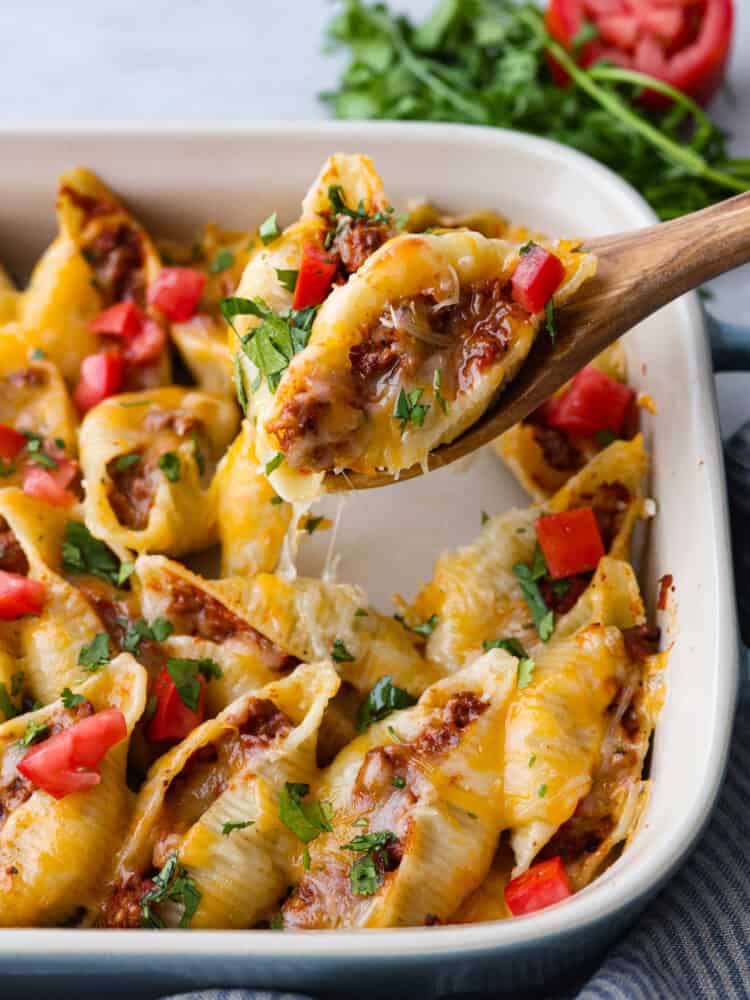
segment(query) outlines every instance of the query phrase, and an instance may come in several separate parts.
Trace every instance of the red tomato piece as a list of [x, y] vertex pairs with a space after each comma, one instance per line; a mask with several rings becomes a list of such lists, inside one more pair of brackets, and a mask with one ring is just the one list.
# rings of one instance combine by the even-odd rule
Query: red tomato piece
[[205, 691], [206, 681], [202, 674], [198, 674], [200, 689], [198, 707], [195, 712], [185, 705], [168, 670], [164, 667], [158, 676], [153, 689], [153, 694], [157, 700], [156, 709], [148, 729], [148, 739], [153, 742], [178, 741], [184, 738], [203, 721], [204, 715]]
[[74, 393], [74, 400], [80, 412], [85, 413], [107, 398], [119, 392], [122, 387], [124, 378], [124, 362], [121, 353], [115, 349], [87, 356], [81, 364], [80, 378]]
[[565, 392], [544, 404], [544, 422], [574, 436], [591, 437], [602, 431], [610, 431], [617, 435], [621, 433], [627, 414], [635, 399], [634, 389], [611, 378], [590, 364], [574, 376], [570, 386]]
[[304, 248], [296, 283], [293, 304], [293, 309], [300, 309], [321, 304], [327, 296], [333, 282], [338, 267], [336, 259], [315, 243], [306, 243]]
[[0, 424], [0, 457], [6, 460], [10, 460], [16, 457], [21, 450], [26, 446], [27, 440], [25, 436], [8, 425]]
[[0, 570], [0, 620], [6, 621], [15, 620], [27, 614], [37, 614], [41, 612], [45, 601], [45, 589], [42, 583], [22, 575]]
[[146, 319], [140, 331], [123, 345], [123, 357], [126, 364], [138, 366], [149, 364], [157, 360], [161, 355], [165, 347], [167, 338], [166, 331], [155, 321], [151, 319]]
[[[598, 33], [576, 56], [583, 67], [604, 59], [618, 66], [651, 75], [706, 104], [722, 85], [730, 51], [734, 17], [733, 0], [606, 0], [549, 0], [545, 23], [551, 35], [569, 50], [574, 48], [573, 41], [586, 20], [593, 23]], [[643, 95], [646, 103], [662, 105], [668, 102], [663, 96], [651, 91]], [[558, 82], [567, 84], [567, 76], [553, 60], [553, 69]]]
[[[36, 465], [30, 465], [25, 468], [23, 476], [23, 492], [53, 506], [68, 507], [77, 502], [74, 494], [63, 487], [55, 474], [56, 470], [48, 470]], [[73, 463], [67, 463], [71, 466], [74, 476], [75, 470]], [[66, 476], [68, 470], [62, 470]]]
[[119, 336], [125, 338], [131, 338], [139, 333], [144, 319], [143, 314], [134, 302], [128, 301], [116, 304], [98, 314], [89, 324], [91, 331], [97, 334]]
[[566, 871], [559, 856], [552, 859], [535, 864], [524, 873], [509, 882], [504, 891], [506, 904], [515, 917], [535, 912], [561, 901], [573, 895]]
[[120, 709], [110, 708], [83, 719], [31, 748], [17, 766], [17, 770], [39, 788], [60, 799], [74, 792], [87, 790], [97, 785], [102, 780], [100, 775], [95, 769], [109, 749], [127, 737], [127, 727], [125, 719]]
[[537, 537], [546, 561], [550, 576], [555, 580], [594, 570], [605, 553], [605, 549], [598, 523], [591, 507], [583, 507], [539, 518], [536, 523]]
[[521, 256], [511, 281], [512, 298], [524, 309], [531, 314], [542, 312], [553, 295], [563, 282], [565, 275], [565, 267], [558, 257], [537, 244], [533, 244], [527, 252]]
[[181, 267], [167, 267], [162, 269], [156, 280], [149, 288], [148, 297], [149, 304], [157, 308], [172, 322], [185, 322], [195, 314], [207, 277], [204, 273], [194, 269]]

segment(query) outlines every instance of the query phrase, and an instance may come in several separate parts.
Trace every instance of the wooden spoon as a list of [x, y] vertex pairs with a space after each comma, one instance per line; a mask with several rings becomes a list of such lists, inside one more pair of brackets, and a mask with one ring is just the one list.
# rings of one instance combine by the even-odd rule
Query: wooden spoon
[[[516, 378], [502, 391], [496, 404], [456, 440], [429, 453], [428, 470], [442, 468], [483, 446], [534, 411], [580, 369], [631, 328], [679, 296], [728, 271], [750, 261], [750, 191], [696, 213], [638, 231], [586, 240], [585, 249], [598, 255], [599, 265], [596, 277], [585, 284], [573, 301], [555, 312], [557, 333], [554, 341], [541, 334]], [[325, 475], [326, 491], [336, 492], [387, 485], [423, 474], [422, 465], [414, 465], [395, 476], [387, 473], [367, 474], [351, 472]]]

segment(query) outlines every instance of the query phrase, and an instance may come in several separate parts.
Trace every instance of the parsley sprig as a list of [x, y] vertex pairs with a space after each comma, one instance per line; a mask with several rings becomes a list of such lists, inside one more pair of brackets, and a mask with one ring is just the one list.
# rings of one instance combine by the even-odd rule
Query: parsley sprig
[[[509, 128], [555, 139], [599, 159], [640, 190], [662, 219], [674, 218], [750, 188], [750, 159], [728, 159], [725, 135], [693, 100], [653, 78], [601, 62], [585, 70], [547, 33], [539, 7], [523, 0], [441, 0], [423, 23], [416, 24], [390, 10], [385, 4], [370, 4], [360, 0], [342, 0], [328, 33], [335, 46], [346, 49], [351, 57], [337, 89], [322, 95], [337, 117], [348, 119], [396, 119], [464, 122]], [[635, 102], [644, 89], [659, 91], [672, 102], [665, 111], [651, 111]], [[551, 55], [565, 70], [572, 84], [562, 89], [553, 82], [547, 57]]]

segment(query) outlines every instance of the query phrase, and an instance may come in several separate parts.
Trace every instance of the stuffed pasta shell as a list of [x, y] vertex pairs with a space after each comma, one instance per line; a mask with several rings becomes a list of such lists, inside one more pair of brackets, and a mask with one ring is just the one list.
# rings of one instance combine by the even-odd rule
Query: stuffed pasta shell
[[81, 662], [82, 651], [103, 629], [102, 621], [85, 594], [66, 577], [70, 565], [65, 558], [72, 548], [69, 533], [71, 524], [84, 527], [63, 508], [51, 506], [11, 487], [0, 491], [0, 569], [4, 586], [4, 616], [14, 618], [12, 629], [15, 650], [22, 661], [25, 691], [44, 704], [58, 696], [63, 687], [86, 677], [85, 663]]
[[544, 856], [564, 854], [564, 860], [579, 867], [578, 886], [601, 864], [615, 842], [626, 837], [643, 805], [642, 766], [656, 708], [660, 702], [661, 679], [650, 656], [657, 654], [658, 632], [647, 627], [637, 583], [629, 564], [606, 557], [600, 563], [591, 587], [560, 637], [535, 654], [533, 672], [528, 684], [515, 694], [506, 722], [505, 771], [506, 816], [516, 863], [514, 875], [522, 874], [546, 845], [551, 845]]
[[503, 824], [503, 769], [505, 716], [516, 677], [516, 662], [503, 651], [493, 650], [469, 667], [429, 688], [415, 707], [388, 716], [346, 747], [324, 774], [315, 791], [322, 802], [330, 803], [332, 829], [309, 844], [310, 865], [299, 867], [299, 881], [281, 911], [285, 929], [412, 926], [446, 921], [458, 904], [479, 885], [488, 872]]
[[[641, 490], [648, 462], [640, 435], [629, 442], [615, 442], [597, 456], [547, 503], [524, 510], [513, 510], [488, 520], [476, 540], [455, 552], [443, 554], [437, 562], [433, 577], [406, 609], [406, 619], [412, 623], [433, 619], [436, 624], [427, 642], [427, 656], [448, 668], [464, 663], [494, 641], [510, 640], [529, 653], [553, 638], [558, 622], [572, 609], [589, 584], [599, 557], [606, 552], [619, 558], [627, 558], [634, 522], [642, 512]], [[590, 512], [581, 516], [595, 546], [591, 562], [573, 562], [560, 578], [552, 574], [539, 547], [540, 519], [576, 510]], [[575, 547], [575, 532], [571, 537]]]
[[146, 673], [128, 654], [122, 654], [103, 672], [87, 681], [75, 693], [67, 688], [61, 699], [29, 714], [17, 716], [0, 726], [0, 871], [4, 885], [0, 898], [0, 926], [50, 926], [76, 918], [95, 901], [112, 852], [116, 849], [129, 818], [131, 799], [125, 776], [128, 739], [134, 725], [144, 710], [146, 694]]
[[[369, 474], [381, 469], [394, 473], [426, 460], [430, 450], [457, 437], [477, 420], [521, 367], [544, 320], [544, 313], [518, 303], [511, 292], [515, 273], [524, 266], [524, 246], [466, 231], [447, 231], [437, 234], [406, 234], [396, 237], [371, 256], [353, 278], [329, 296], [316, 316], [307, 347], [289, 362], [269, 411], [258, 423], [260, 457], [273, 465], [269, 475], [278, 493], [288, 499], [308, 499], [320, 491], [325, 471], [349, 469]], [[554, 303], [565, 303], [596, 270], [595, 257], [577, 252], [577, 244], [557, 243], [554, 255], [540, 247], [535, 248], [554, 259], [561, 275]]]
[[194, 390], [173, 386], [136, 394], [129, 394], [106, 400], [87, 415], [79, 433], [81, 460], [86, 486], [85, 513], [90, 529], [118, 549], [132, 549], [138, 552], [156, 551], [177, 555], [206, 547], [217, 540], [216, 507], [211, 482], [220, 458], [237, 429], [237, 414], [233, 403]]
[[[282, 797], [286, 787], [305, 788], [316, 776], [315, 749], [318, 730], [327, 701], [334, 695], [340, 681], [330, 665], [319, 663], [299, 666], [292, 675], [234, 701], [216, 718], [206, 722], [161, 758], [152, 769], [136, 801], [133, 823], [116, 861], [112, 888], [99, 917], [99, 924], [116, 927], [175, 926], [247, 928], [271, 917], [289, 882], [294, 835], [285, 824]], [[176, 879], [181, 883], [182, 894], [162, 890], [175, 889]]]
[[170, 381], [170, 364], [166, 331], [160, 314], [149, 310], [149, 295], [161, 268], [158, 253], [144, 228], [105, 184], [93, 173], [80, 167], [60, 177], [57, 201], [59, 233], [36, 266], [19, 310], [19, 323], [31, 345], [44, 351], [55, 362], [68, 382], [76, 383], [76, 403], [83, 412], [100, 400], [105, 386], [131, 390], [165, 384]]
[[0, 328], [6, 324], [10, 324], [16, 319], [21, 298], [21, 294], [17, 289], [15, 284], [5, 269], [0, 264]]
[[143, 555], [136, 560], [134, 578], [138, 592], [140, 609], [146, 621], [162, 620], [169, 623], [169, 635], [160, 643], [158, 655], [153, 649], [149, 650], [151, 672], [165, 668], [169, 658], [198, 661], [209, 660], [218, 666], [206, 687], [206, 714], [214, 715], [240, 695], [269, 683], [294, 667], [301, 658], [294, 656], [286, 643], [276, 643], [265, 630], [255, 627], [245, 604], [245, 582], [239, 579], [205, 580], [179, 563], [160, 556]]
[[537, 501], [547, 500], [607, 445], [618, 438], [631, 439], [637, 431], [638, 421], [635, 392], [628, 386], [625, 353], [619, 342], [607, 349], [536, 412], [507, 431], [493, 443], [494, 448], [529, 494]]

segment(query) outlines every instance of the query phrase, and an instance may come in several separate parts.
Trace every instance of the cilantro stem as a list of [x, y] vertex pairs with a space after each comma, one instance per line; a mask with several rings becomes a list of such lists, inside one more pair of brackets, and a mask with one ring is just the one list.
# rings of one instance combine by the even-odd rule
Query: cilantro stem
[[[629, 82], [673, 96], [678, 92], [646, 75], [605, 67], [587, 71], [580, 68], [564, 47], [544, 31], [544, 43], [546, 48], [579, 88], [583, 90], [600, 105], [650, 142], [668, 158], [694, 174], [736, 191], [748, 191], [748, 185], [729, 174], [710, 167], [704, 158], [693, 149], [682, 146], [667, 136], [643, 117], [629, 107], [615, 94], [598, 86], [596, 79], [605, 79], [604, 70], [608, 78], [615, 79], [615, 75], [624, 82]], [[524, 15], [529, 24], [534, 24], [539, 32], [543, 31], [536, 15], [526, 11]], [[693, 104], [681, 94], [683, 106], [689, 107]]]

